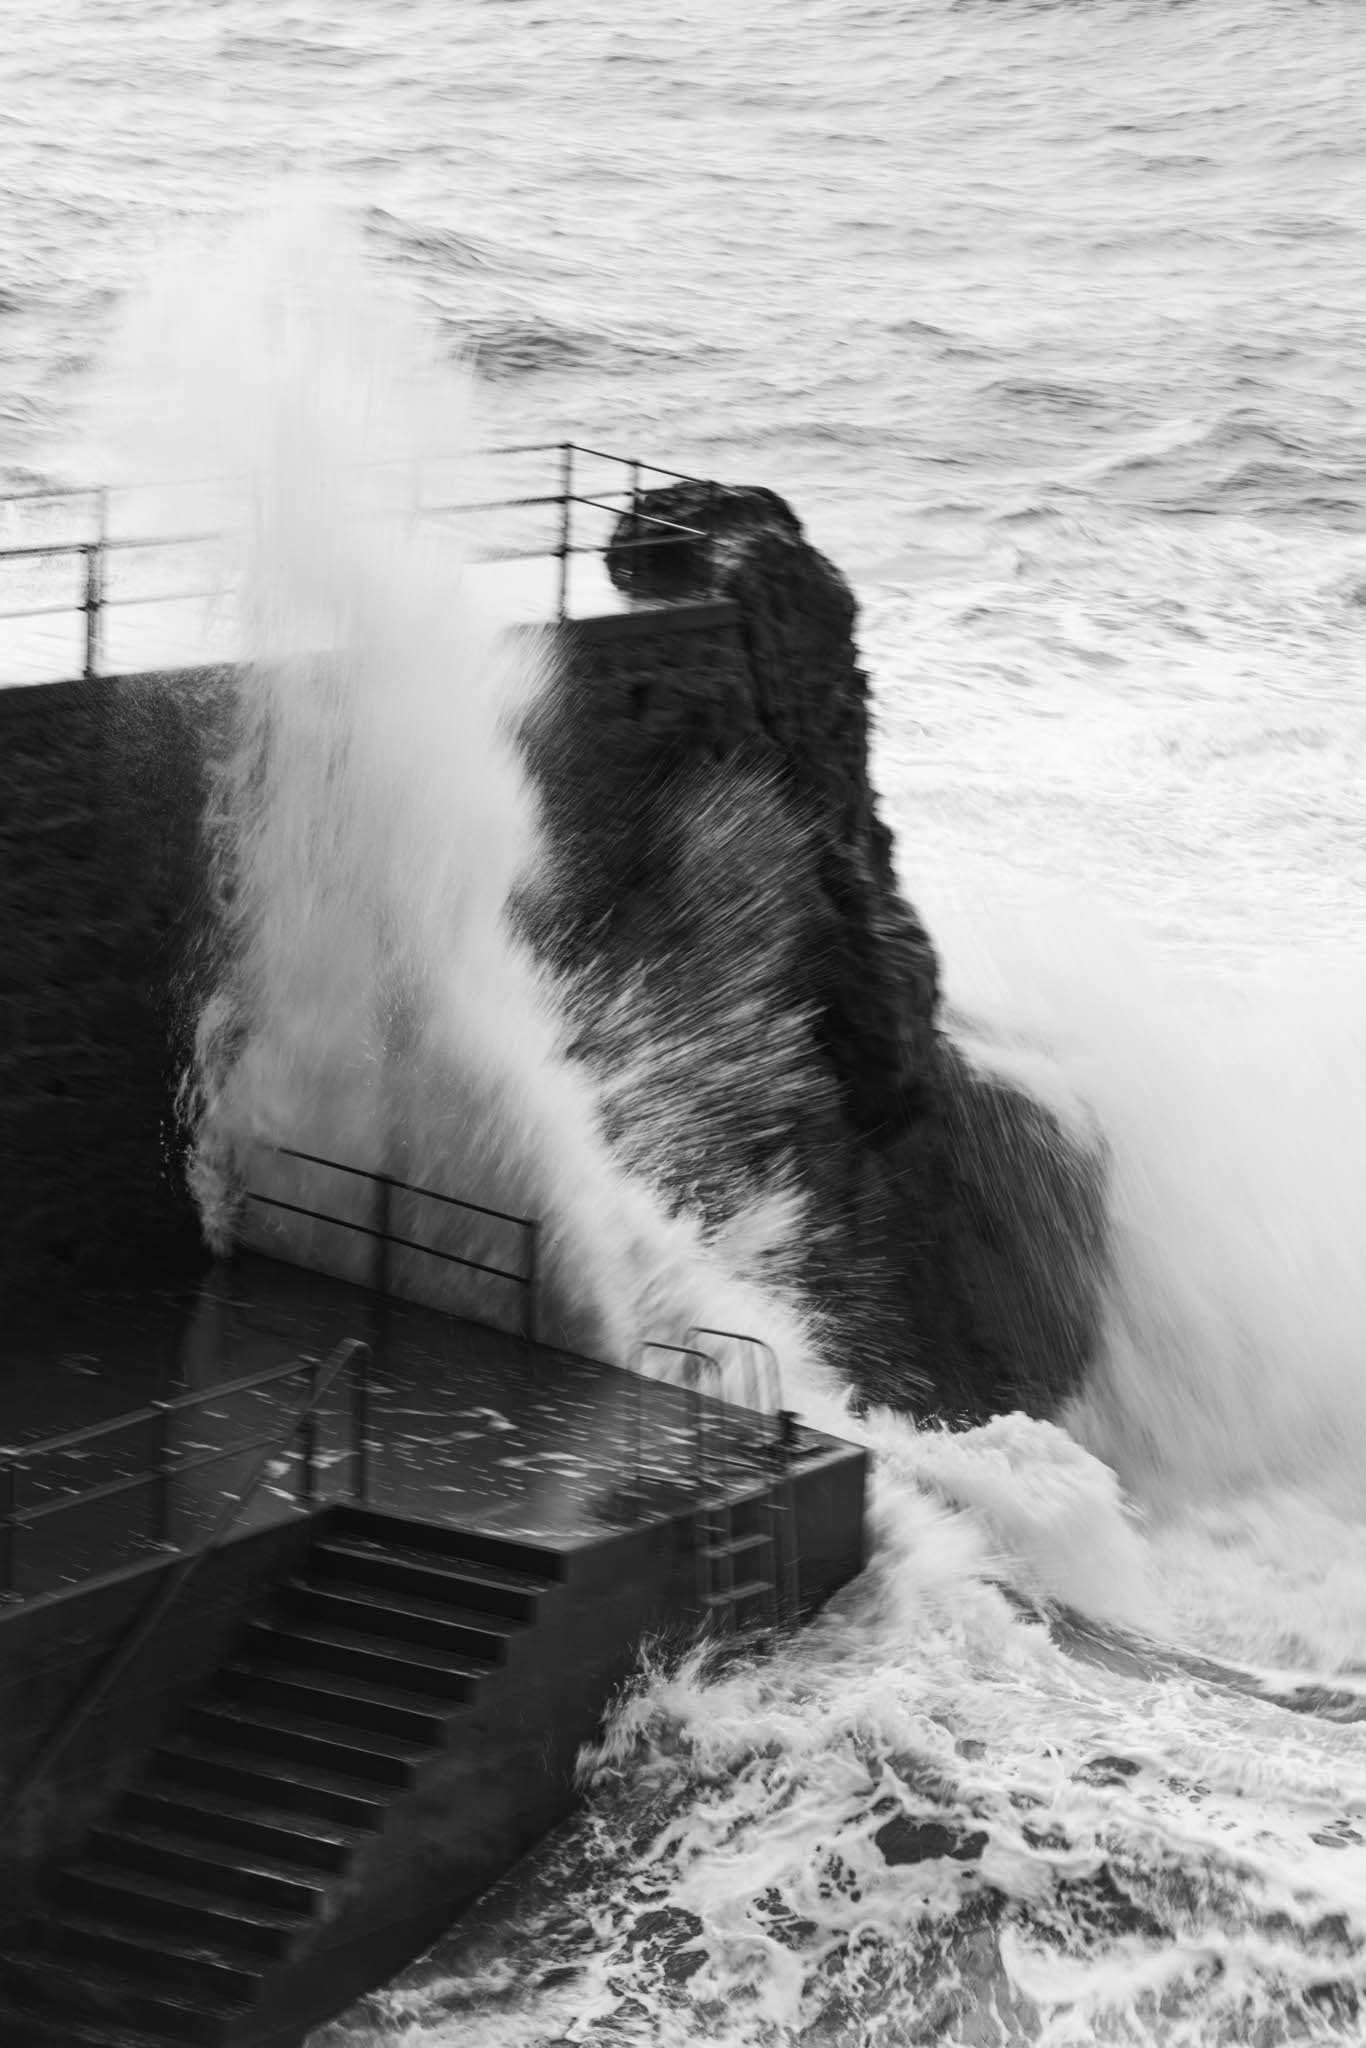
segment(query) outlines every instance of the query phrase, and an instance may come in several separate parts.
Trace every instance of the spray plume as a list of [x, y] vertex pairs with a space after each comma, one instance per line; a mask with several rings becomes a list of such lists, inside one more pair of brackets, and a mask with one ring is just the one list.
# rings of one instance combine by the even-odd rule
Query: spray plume
[[542, 1220], [542, 1272], [554, 1337], [626, 1364], [646, 1337], [678, 1342], [696, 1324], [755, 1331], [777, 1346], [789, 1371], [819, 1380], [802, 1314], [764, 1281], [796, 1220], [793, 1200], [743, 1188], [727, 1215], [700, 1220], [615, 1156], [605, 1134], [601, 1084], [567, 1052], [561, 986], [512, 929], [508, 908], [538, 863], [537, 808], [513, 735], [537, 691], [555, 685], [544, 641], [510, 630], [458, 536], [414, 519], [408, 490], [414, 466], [439, 451], [468, 499], [496, 495], [480, 472], [471, 376], [436, 359], [423, 327], [377, 295], [361, 256], [335, 224], [309, 207], [248, 231], [208, 269], [184, 262], [136, 311], [116, 363], [122, 410], [139, 463], [170, 477], [228, 476], [229, 482], [176, 500], [233, 531], [228, 576], [245, 654], [213, 773], [209, 822], [219, 939], [187, 1093], [195, 1123], [193, 1178], [210, 1241], [224, 1246], [240, 1227], [239, 1191], [253, 1147], [284, 1143]]

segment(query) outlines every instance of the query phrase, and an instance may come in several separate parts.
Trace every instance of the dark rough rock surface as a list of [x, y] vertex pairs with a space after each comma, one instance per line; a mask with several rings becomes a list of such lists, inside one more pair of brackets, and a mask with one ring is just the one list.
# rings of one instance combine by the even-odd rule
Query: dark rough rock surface
[[877, 1830], [874, 1840], [888, 1865], [893, 1866], [944, 1858], [962, 1861], [976, 1861], [988, 1845], [988, 1835], [980, 1830], [967, 1833], [935, 1821], [915, 1822], [907, 1815], [897, 1815]]
[[[757, 1181], [785, 1156], [810, 1196], [800, 1274], [809, 1299], [832, 1320], [842, 1361], [868, 1398], [960, 1418], [1020, 1405], [1046, 1414], [1075, 1383], [1096, 1345], [1104, 1252], [1103, 1157], [1077, 1143], [1042, 1105], [1001, 1081], [977, 1076], [940, 1027], [937, 960], [928, 933], [896, 887], [890, 832], [879, 817], [868, 773], [869, 692], [854, 649], [855, 599], [840, 572], [809, 545], [793, 512], [771, 492], [682, 484], [648, 495], [640, 509], [706, 531], [709, 538], [633, 551], [632, 540], [660, 530], [625, 516], [607, 561], [615, 581], [642, 605], [713, 598], [734, 608], [690, 650], [688, 635], [650, 638], [647, 610], [618, 639], [573, 653], [564, 687], [546, 697], [527, 735], [555, 862], [551, 883], [528, 913], [537, 942], [561, 969], [581, 975], [583, 1052], [606, 1070], [621, 1053], [608, 1013], [613, 990], [636, 988], [644, 1036], [693, 1031], [692, 1069], [729, 1073], [747, 1114], [727, 1119], [699, 1085], [694, 1102], [696, 1146], [732, 1184]], [[757, 999], [742, 1023], [708, 992], [749, 973]], [[726, 1190], [676, 1173], [676, 1196], [723, 1208]], [[767, 1067], [754, 1051], [760, 1009], [784, 1042]], [[632, 1138], [629, 1101], [620, 1135], [629, 1153], [649, 1149]], [[633, 1111], [648, 1126], [647, 1093]], [[725, 859], [706, 853], [720, 836]]]

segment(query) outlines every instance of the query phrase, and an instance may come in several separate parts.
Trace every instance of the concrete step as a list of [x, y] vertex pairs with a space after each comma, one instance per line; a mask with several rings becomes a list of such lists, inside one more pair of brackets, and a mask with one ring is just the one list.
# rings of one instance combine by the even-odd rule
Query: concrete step
[[80, 1973], [90, 1965], [114, 1979], [125, 1981], [131, 1991], [154, 1997], [169, 1989], [199, 2010], [213, 2012], [221, 2021], [240, 2019], [258, 1999], [263, 1978], [270, 1966], [264, 1958], [250, 1961], [205, 1942], [181, 1943], [107, 1924], [95, 1916], [58, 1911], [42, 1922], [42, 1942], [48, 1956]]
[[366, 1840], [373, 1824], [368, 1818], [358, 1823], [287, 1806], [265, 1795], [275, 1788], [263, 1782], [255, 1800], [236, 1790], [225, 1793], [172, 1769], [169, 1777], [153, 1778], [128, 1791], [112, 1817], [109, 1832], [127, 1836], [144, 1827], [185, 1842], [186, 1853], [221, 1854], [219, 1844], [233, 1851], [234, 1864], [244, 1855], [270, 1857], [282, 1866], [312, 1875], [342, 1870], [358, 1844]]
[[217, 1897], [181, 1884], [168, 1874], [142, 1872], [87, 1860], [67, 1868], [58, 1879], [55, 1896], [59, 1913], [74, 1912], [117, 1929], [150, 1930], [154, 1939], [164, 1934], [173, 1940], [206, 1940], [225, 1953], [240, 1952], [245, 1963], [253, 1958], [278, 1959], [288, 1954], [299, 1936], [312, 1928], [311, 1917], [231, 1897]]
[[236, 1898], [250, 1907], [263, 1906], [306, 1917], [320, 1911], [327, 1890], [318, 1871], [247, 1846], [234, 1846], [152, 1824], [127, 1822], [122, 1827], [102, 1826], [91, 1831], [86, 1855], [101, 1868], [143, 1872], [154, 1878], [163, 1878], [213, 1899]]
[[21, 2031], [10, 2033], [9, 2014], [5, 2013], [4, 2048], [65, 2048], [68, 2043], [99, 2043], [101, 2048], [141, 2048], [164, 2042], [189, 2044], [189, 2048], [232, 2048], [251, 2009], [235, 2002], [221, 2003], [209, 1996], [183, 1996], [169, 1987], [146, 1988], [130, 1982], [122, 1970], [68, 1959], [55, 1968], [53, 1956], [40, 1951], [0, 1957], [0, 1968], [19, 2003]]
[[41, 2015], [25, 2012], [0, 1999], [0, 2040], [6, 2048], [160, 2048], [160, 2044], [181, 2038], [140, 2026], [123, 2026], [107, 2020], [75, 2018], [71, 2013]]
[[378, 1685], [354, 1677], [273, 1659], [266, 1661], [242, 1657], [223, 1667], [215, 1679], [215, 1691], [234, 1703], [277, 1708], [321, 1722], [335, 1723], [339, 1730], [390, 1736], [429, 1746], [443, 1746], [448, 1736], [450, 1715], [459, 1709], [416, 1698], [395, 1686]]
[[388, 1735], [342, 1729], [331, 1723], [263, 1704], [216, 1699], [190, 1707], [183, 1724], [187, 1733], [227, 1749], [240, 1748], [257, 1761], [269, 1757], [302, 1764], [366, 1784], [401, 1789], [415, 1782], [418, 1766], [430, 1753], [431, 1745]]
[[289, 1617], [346, 1626], [366, 1635], [388, 1637], [501, 1664], [507, 1660], [510, 1640], [519, 1630], [519, 1625], [509, 1620], [409, 1594], [314, 1579], [311, 1575], [289, 1579], [279, 1592], [280, 1610]]
[[299, 1618], [252, 1622], [245, 1635], [246, 1652], [254, 1662], [277, 1659], [294, 1666], [311, 1666], [401, 1688], [405, 1693], [459, 1705], [473, 1701], [479, 1682], [497, 1668], [496, 1661], [427, 1645], [405, 1643], [392, 1636], [378, 1635], [321, 1620]]
[[496, 1535], [432, 1523], [414, 1523], [348, 1502], [335, 1509], [332, 1526], [334, 1534], [367, 1538], [397, 1550], [414, 1549], [440, 1557], [487, 1565], [495, 1571], [520, 1575], [531, 1581], [534, 1591], [566, 1578], [566, 1558], [555, 1550]]
[[170, 1786], [195, 1786], [255, 1806], [281, 1807], [343, 1823], [352, 1828], [376, 1830], [383, 1824], [388, 1802], [381, 1787], [280, 1756], [253, 1755], [237, 1743], [225, 1745], [189, 1732], [162, 1745], [154, 1760], [154, 1782], [163, 1790]]
[[309, 1575], [409, 1593], [469, 1611], [502, 1616], [522, 1624], [534, 1622], [546, 1585], [522, 1574], [499, 1570], [489, 1565], [446, 1556], [408, 1545], [401, 1546], [358, 1535], [334, 1537], [314, 1544], [309, 1551]]

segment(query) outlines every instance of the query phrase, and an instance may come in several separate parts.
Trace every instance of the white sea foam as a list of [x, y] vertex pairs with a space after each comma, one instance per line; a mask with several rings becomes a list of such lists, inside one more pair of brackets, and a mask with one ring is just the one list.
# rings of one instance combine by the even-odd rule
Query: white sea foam
[[[736, 22], [717, 0], [686, 0], [646, 28], [606, 0], [568, 0], [527, 35], [522, 10], [300, 6], [267, 33], [254, 0], [228, 0], [167, 35], [163, 9], [19, 10], [7, 26], [13, 120], [0, 141], [13, 208], [4, 262], [0, 455], [56, 465], [74, 379], [167, 217], [234, 218], [244, 189], [303, 158], [329, 170], [384, 261], [421, 286], [450, 340], [484, 340], [500, 433], [616, 440], [687, 469], [780, 488], [858, 584], [878, 717], [876, 777], [971, 1048], [1105, 1135], [1113, 1154], [1120, 1255], [1106, 1371], [1071, 1419], [1141, 1498], [1143, 1521], [1093, 1459], [1016, 1422], [951, 1442], [875, 1416], [877, 1553], [866, 1585], [768, 1665], [657, 1675], [588, 1769], [589, 1814], [386, 2010], [341, 2024], [334, 2040], [540, 2048], [568, 2040], [892, 2048], [893, 2043], [1272, 2044], [1360, 2037], [1366, 1796], [1359, 1732], [1145, 1660], [1136, 1625], [1230, 1663], [1333, 1676], [1366, 1661], [1359, 1478], [1361, 896], [1363, 232], [1353, 205], [1363, 19], [1277, 0], [1068, 8], [925, 1], [882, 11], [822, 0]], [[989, 1840], [976, 1857], [886, 1865], [874, 1838], [895, 1813]], [[1112, 1662], [1078, 1662], [1038, 1618], [1058, 1601], [1111, 1623]], [[835, 1395], [806, 1393], [812, 1414], [852, 1431]]]

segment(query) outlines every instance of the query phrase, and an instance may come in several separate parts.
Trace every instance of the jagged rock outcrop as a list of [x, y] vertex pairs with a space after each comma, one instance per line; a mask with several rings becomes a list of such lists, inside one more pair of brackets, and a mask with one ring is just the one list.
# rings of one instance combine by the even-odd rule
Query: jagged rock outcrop
[[974, 1072], [940, 1027], [937, 961], [928, 933], [896, 887], [891, 842], [868, 777], [869, 695], [854, 649], [855, 600], [843, 576], [807, 543], [794, 513], [771, 492], [682, 483], [641, 500], [639, 512], [703, 532], [658, 546], [659, 527], [628, 514], [607, 558], [614, 581], [642, 605], [713, 598], [732, 609], [699, 615], [698, 636], [650, 634], [646, 612], [631, 633], [581, 647], [527, 729], [528, 755], [541, 792], [553, 870], [526, 913], [535, 942], [579, 990], [580, 1051], [605, 1072], [672, 1044], [674, 1122], [650, 1162], [650, 1123], [666, 1090], [624, 1089], [616, 1137], [682, 1200], [718, 1211], [785, 1165], [809, 1201], [799, 1277], [814, 1305], [829, 1317], [843, 1363], [870, 1399], [958, 1417], [1020, 1405], [1045, 1413], [1074, 1385], [1096, 1345], [1104, 1257], [1103, 1160], [1025, 1093]]

